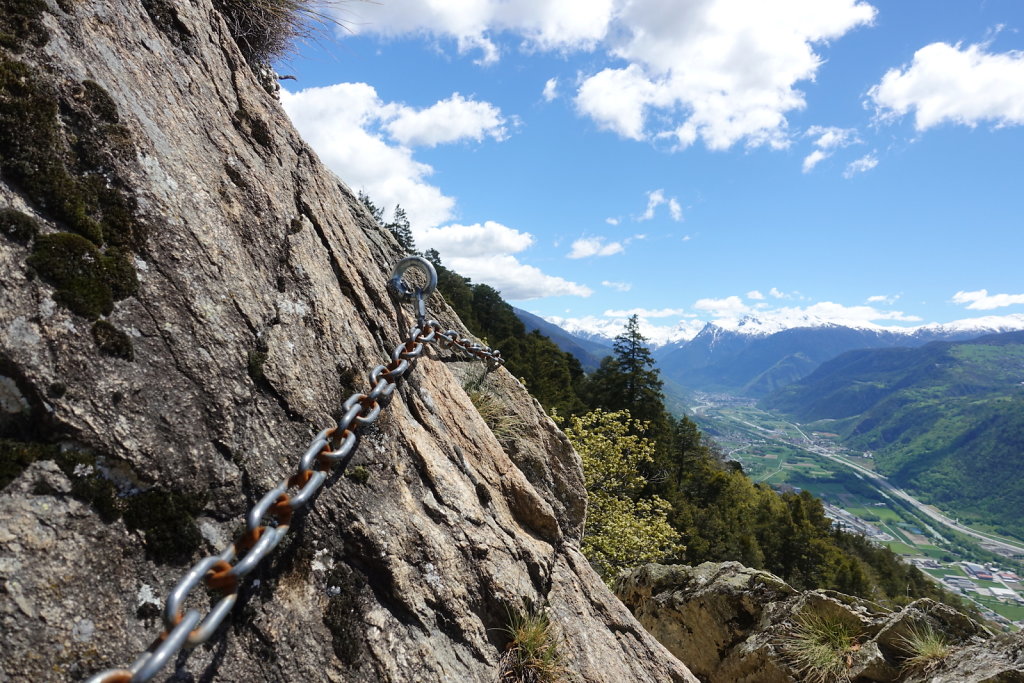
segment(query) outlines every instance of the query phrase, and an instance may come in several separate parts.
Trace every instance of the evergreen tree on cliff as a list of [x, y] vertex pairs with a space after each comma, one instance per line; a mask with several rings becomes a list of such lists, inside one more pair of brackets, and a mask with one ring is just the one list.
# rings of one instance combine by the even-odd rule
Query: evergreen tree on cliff
[[614, 354], [605, 358], [590, 378], [588, 402], [593, 406], [613, 411], [627, 410], [634, 419], [651, 422], [657, 434], [660, 425], [665, 419], [665, 410], [663, 404], [662, 383], [647, 344], [647, 340], [640, 331], [637, 314], [627, 320], [626, 328], [614, 340]]

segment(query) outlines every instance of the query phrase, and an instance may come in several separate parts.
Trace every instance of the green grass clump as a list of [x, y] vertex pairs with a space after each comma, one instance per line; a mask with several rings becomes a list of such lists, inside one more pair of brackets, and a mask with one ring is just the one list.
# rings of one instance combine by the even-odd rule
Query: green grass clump
[[852, 665], [852, 654], [855, 650], [859, 632], [844, 620], [811, 612], [797, 616], [789, 633], [784, 636], [782, 646], [785, 660], [793, 667], [803, 680], [813, 683], [835, 683], [849, 680], [849, 671]]
[[907, 653], [907, 657], [903, 661], [903, 670], [924, 673], [937, 668], [951, 653], [952, 647], [943, 633], [934, 630], [928, 623], [919, 626], [915, 625], [911, 626], [907, 635], [900, 638], [897, 642], [900, 649]]
[[558, 637], [548, 615], [544, 612], [527, 605], [522, 611], [510, 607], [508, 614], [508, 628], [502, 629], [510, 638], [500, 661], [500, 670], [498, 680], [502, 683], [554, 683], [564, 680], [567, 672], [564, 663], [564, 659], [558, 647]]

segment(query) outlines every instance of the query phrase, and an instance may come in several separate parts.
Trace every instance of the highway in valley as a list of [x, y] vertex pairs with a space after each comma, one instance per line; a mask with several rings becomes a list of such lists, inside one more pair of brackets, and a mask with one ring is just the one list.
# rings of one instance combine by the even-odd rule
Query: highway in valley
[[966, 527], [955, 520], [927, 505], [890, 483], [886, 478], [847, 459], [832, 452], [827, 448], [816, 444], [795, 424], [789, 423], [803, 438], [805, 443], [791, 444], [848, 467], [878, 487], [883, 494], [899, 498], [907, 503], [920, 513], [937, 522], [956, 531], [969, 536], [983, 543], [987, 547], [1001, 554], [1024, 554], [1024, 544], [1016, 543]]

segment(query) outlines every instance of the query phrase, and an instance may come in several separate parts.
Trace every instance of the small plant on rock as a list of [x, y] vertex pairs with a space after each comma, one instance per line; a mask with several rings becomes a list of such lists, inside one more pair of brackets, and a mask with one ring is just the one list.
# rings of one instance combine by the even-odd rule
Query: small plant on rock
[[860, 633], [845, 620], [811, 612], [797, 616], [791, 629], [783, 639], [782, 647], [785, 659], [793, 667], [803, 680], [815, 683], [836, 683], [850, 680], [849, 671], [852, 665], [852, 654], [858, 649], [857, 638]]
[[558, 646], [558, 637], [547, 613], [527, 603], [522, 611], [513, 607], [508, 609], [508, 627], [501, 630], [511, 638], [501, 656], [498, 683], [555, 683], [565, 680], [567, 670], [564, 665], [564, 660]]
[[515, 438], [524, 424], [522, 420], [508, 411], [498, 398], [491, 393], [481, 389], [467, 386], [467, 394], [486, 424], [500, 443], [505, 444]]
[[945, 635], [941, 632], [934, 630], [929, 624], [925, 623], [919, 626], [915, 624], [910, 627], [908, 634], [898, 639], [897, 644], [908, 655], [903, 661], [903, 670], [923, 673], [930, 671], [938, 667], [949, 655], [952, 648]]

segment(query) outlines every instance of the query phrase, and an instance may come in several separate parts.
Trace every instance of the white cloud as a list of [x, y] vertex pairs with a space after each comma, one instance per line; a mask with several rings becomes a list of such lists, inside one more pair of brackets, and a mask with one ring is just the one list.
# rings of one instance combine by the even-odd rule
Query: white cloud
[[821, 161], [829, 157], [830, 154], [819, 149], [813, 151], [803, 159], [802, 169], [803, 173], [808, 173]]
[[752, 309], [745, 305], [738, 296], [730, 296], [728, 297], [719, 299], [709, 298], [703, 298], [696, 301], [693, 307], [698, 310], [706, 311], [710, 313], [715, 317], [731, 317], [750, 313]]
[[454, 224], [436, 228], [414, 229], [414, 237], [421, 248], [435, 248], [440, 252], [443, 262], [457, 272], [473, 280], [485, 283], [502, 292], [504, 297], [511, 300], [522, 300], [552, 296], [569, 295], [587, 297], [593, 292], [590, 288], [558, 277], [545, 274], [536, 267], [521, 263], [515, 255], [529, 248], [534, 242], [533, 236], [493, 221], [488, 221], [482, 224], [464, 225]]
[[802, 166], [803, 173], [808, 173], [821, 161], [831, 156], [834, 150], [863, 142], [858, 137], [856, 129], [847, 129], [835, 127], [813, 126], [806, 131], [806, 135], [816, 138], [813, 143], [817, 148], [804, 158]]
[[681, 241], [686, 242], [692, 240], [692, 236], [688, 234], [684, 235], [681, 239]]
[[455, 40], [461, 53], [477, 48], [483, 52], [479, 62], [491, 63], [500, 57], [499, 50], [488, 35], [505, 31], [517, 33], [525, 39], [528, 48], [546, 50], [585, 50], [593, 48], [607, 33], [613, 10], [614, 0], [561, 0], [557, 2], [542, 0], [462, 0], [455, 2], [423, 2], [419, 0], [391, 0], [385, 3], [360, 3], [354, 7], [348, 3], [334, 10], [351, 33], [391, 36], [423, 34]]
[[660, 138], [672, 139], [682, 149], [700, 139], [711, 149], [725, 149], [741, 141], [750, 146], [769, 145], [776, 148], [788, 145], [786, 113], [805, 107], [804, 95], [796, 88], [797, 82], [813, 80], [822, 60], [814, 48], [874, 19], [875, 9], [863, 1], [844, 0], [700, 0], [681, 3], [640, 0], [622, 4], [606, 46], [611, 54], [627, 62], [626, 67], [605, 69], [585, 79], [577, 94], [577, 107], [601, 126], [633, 140]]
[[866, 300], [867, 303], [881, 303], [887, 305], [892, 305], [902, 296], [898, 294], [896, 295], [877, 295], [869, 296]]
[[952, 302], [960, 304], [967, 304], [967, 309], [980, 310], [987, 310], [1014, 305], [1024, 304], [1024, 294], [989, 294], [987, 289], [972, 291], [959, 291], [953, 295]]
[[382, 119], [389, 117], [388, 108], [379, 98], [373, 87], [363, 83], [343, 83], [325, 87], [305, 89], [296, 93], [281, 90], [281, 103], [298, 130], [330, 169], [354, 188], [365, 190], [379, 206], [393, 206], [399, 203], [407, 210], [411, 223], [421, 226], [435, 226], [451, 217], [455, 201], [425, 179], [434, 172], [431, 166], [413, 159], [411, 150], [405, 147], [389, 145], [377, 128]]
[[[401, 104], [382, 101], [373, 87], [364, 83], [342, 83], [329, 86], [305, 89], [294, 93], [281, 90], [281, 104], [299, 131], [328, 167], [355, 189], [366, 191], [378, 206], [391, 207], [400, 204], [405, 208], [413, 225], [419, 227], [433, 227], [451, 218], [455, 201], [426, 180], [434, 172], [431, 166], [415, 159], [409, 144], [436, 144], [464, 139], [482, 139], [485, 135], [500, 139], [504, 134], [504, 121], [499, 110], [489, 103], [463, 99], [457, 92], [450, 98], [420, 111]], [[389, 144], [388, 136], [399, 144]]]
[[632, 287], [631, 283], [620, 282], [610, 281], [605, 280], [600, 283], [604, 286], [622, 292], [626, 292], [630, 291]]
[[607, 256], [620, 253], [624, 250], [622, 243], [618, 242], [613, 242], [605, 243], [605, 237], [585, 237], [575, 240], [572, 244], [571, 250], [567, 257], [573, 259], [577, 259], [595, 256]]
[[576, 97], [577, 109], [603, 127], [633, 140], [670, 139], [681, 149], [700, 139], [711, 149], [724, 149], [738, 143], [784, 147], [788, 142], [786, 114], [805, 107], [805, 97], [797, 86], [814, 78], [823, 60], [816, 50], [857, 27], [871, 24], [877, 11], [864, 0], [689, 0], [685, 3], [656, 0], [464, 0], [454, 2], [391, 0], [385, 3], [347, 3], [335, 10], [350, 33], [389, 36], [423, 35], [454, 42], [461, 54], [479, 52], [478, 63], [489, 64], [501, 58], [497, 36], [520, 36], [523, 49], [566, 53], [599, 50], [618, 66], [583, 75]]
[[778, 299], [785, 298], [791, 298], [791, 295], [785, 293], [781, 291], [775, 287], [772, 287], [769, 291], [769, 295], [774, 298]]
[[876, 167], [879, 163], [875, 152], [871, 152], [851, 162], [846, 168], [843, 173], [844, 178], [849, 179], [859, 173], [866, 172]]
[[757, 290], [754, 290], [747, 292], [746, 297], [752, 300], [764, 300], [765, 298], [764, 294]]
[[557, 86], [558, 88], [558, 80], [555, 76], [546, 81], [542, 93], [542, 95], [547, 102], [551, 102], [558, 97]]
[[647, 192], [648, 201], [644, 212], [634, 220], [641, 221], [651, 220], [654, 217], [656, 208], [662, 205], [667, 205], [672, 219], [677, 222], [681, 221], [683, 217], [681, 207], [677, 199], [673, 197], [666, 197], [663, 189], [659, 189]]
[[464, 225], [453, 224], [438, 228], [414, 229], [414, 235], [416, 242], [426, 248], [436, 248], [443, 258], [456, 257], [468, 258], [498, 254], [512, 254], [522, 252], [534, 243], [533, 236], [493, 221], [487, 221], [483, 224]]
[[1024, 124], [1024, 52], [989, 53], [986, 44], [963, 46], [937, 42], [918, 49], [910, 66], [889, 70], [878, 84], [867, 92], [882, 119], [899, 118], [913, 111], [916, 129], [921, 131], [945, 122], [974, 126], [988, 120], [999, 126]]
[[605, 219], [605, 222], [610, 225], [616, 226], [620, 224], [620, 219], [616, 217], [609, 217]]
[[418, 111], [404, 106], [396, 107], [397, 115], [383, 126], [391, 137], [403, 145], [412, 146], [423, 145], [431, 147], [441, 144], [470, 139], [480, 142], [487, 136], [499, 141], [507, 138], [506, 121], [502, 115], [500, 109], [489, 103], [464, 98], [457, 91], [449, 99], [439, 101], [430, 107]]
[[607, 310], [602, 314], [607, 317], [622, 318], [627, 318], [636, 315], [642, 318], [654, 318], [680, 316], [684, 314], [684, 309], [676, 309], [670, 308], [656, 309], [634, 308], [627, 310]]
[[680, 205], [674, 197], [669, 200], [669, 206], [670, 214], [673, 220], [677, 222], [683, 221], [682, 210]]

